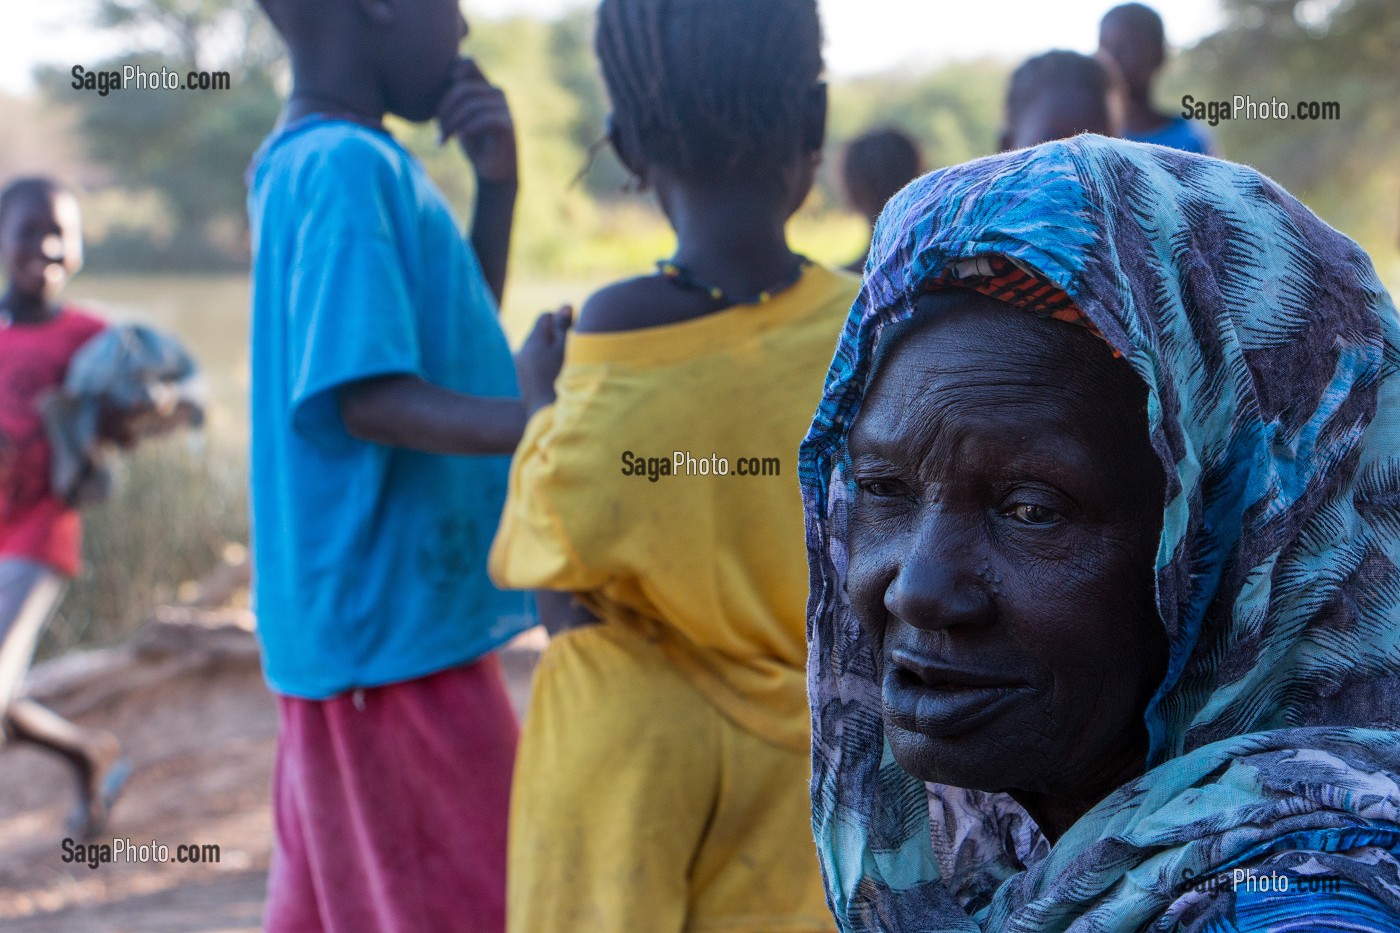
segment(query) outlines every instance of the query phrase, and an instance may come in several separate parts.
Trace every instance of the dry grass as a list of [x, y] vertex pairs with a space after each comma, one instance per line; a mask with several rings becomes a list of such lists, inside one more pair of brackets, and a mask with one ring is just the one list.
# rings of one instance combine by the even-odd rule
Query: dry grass
[[120, 463], [113, 499], [85, 514], [84, 571], [74, 583], [39, 647], [40, 656], [57, 655], [75, 648], [114, 643], [136, 629], [155, 606], [174, 600], [185, 583], [199, 579], [218, 563], [228, 545], [247, 542], [246, 453], [238, 434], [216, 429], [205, 434], [149, 442]]

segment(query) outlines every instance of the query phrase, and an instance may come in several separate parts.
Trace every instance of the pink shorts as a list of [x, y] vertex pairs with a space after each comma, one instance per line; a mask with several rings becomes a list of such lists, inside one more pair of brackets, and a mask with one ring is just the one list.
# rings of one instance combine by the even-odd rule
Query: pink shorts
[[272, 793], [276, 836], [264, 920], [267, 933], [432, 933], [436, 931], [498, 932], [504, 929], [507, 824], [511, 775], [518, 736], [518, 725], [505, 690], [499, 660], [491, 655], [481, 661], [414, 680], [317, 701], [278, 696], [280, 728]]

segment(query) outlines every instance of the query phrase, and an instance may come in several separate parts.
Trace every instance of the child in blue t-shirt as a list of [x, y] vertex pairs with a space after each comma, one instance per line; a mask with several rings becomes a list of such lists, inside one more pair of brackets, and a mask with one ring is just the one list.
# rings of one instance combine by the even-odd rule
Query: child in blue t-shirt
[[[497, 321], [517, 184], [514, 129], [505, 98], [457, 48], [468, 31], [454, 0], [424, 0], [411, 6], [306, 0], [259, 0], [290, 49], [294, 82], [281, 124], [256, 154], [249, 175], [252, 236], [251, 493], [256, 602], [266, 678], [279, 699], [280, 731], [273, 791], [276, 843], [265, 917], [267, 930], [454, 929], [503, 928], [506, 815], [517, 728], [493, 650], [531, 623], [522, 596], [497, 591], [487, 579], [485, 559], [505, 496], [508, 460], [525, 424], [510, 352]], [[416, 161], [381, 125], [385, 112], [416, 121], [438, 118], [444, 138], [456, 138], [477, 172], [478, 192], [470, 248], [446, 202]]]

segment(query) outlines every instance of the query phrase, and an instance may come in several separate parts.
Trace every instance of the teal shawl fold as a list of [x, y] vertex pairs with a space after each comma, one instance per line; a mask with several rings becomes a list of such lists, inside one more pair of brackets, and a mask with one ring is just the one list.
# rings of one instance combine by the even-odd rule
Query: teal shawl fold
[[[1366, 254], [1265, 177], [1244, 166], [1147, 145], [1083, 136], [937, 171], [911, 184], [887, 206], [876, 231], [863, 289], [847, 321], [801, 461], [811, 579], [809, 687], [813, 719], [813, 824], [831, 906], [843, 931], [1036, 931], [1231, 930], [1254, 896], [1220, 880], [1237, 870], [1344, 879], [1348, 896], [1334, 902], [1358, 924], [1389, 913], [1393, 930], [1400, 915], [1400, 371], [1400, 321]], [[847, 519], [854, 491], [845, 450], [883, 328], [910, 315], [916, 295], [966, 259], [999, 254], [1064, 291], [1147, 385], [1149, 431], [1168, 477], [1163, 529], [1156, 561], [1157, 604], [1171, 645], [1167, 675], [1144, 713], [1152, 745], [1146, 774], [1104, 799], [1051, 848], [1022, 809], [1005, 795], [920, 783], [896, 765], [883, 735], [875, 650], [845, 602]], [[1304, 912], [1329, 902], [1300, 893], [1267, 909]]]

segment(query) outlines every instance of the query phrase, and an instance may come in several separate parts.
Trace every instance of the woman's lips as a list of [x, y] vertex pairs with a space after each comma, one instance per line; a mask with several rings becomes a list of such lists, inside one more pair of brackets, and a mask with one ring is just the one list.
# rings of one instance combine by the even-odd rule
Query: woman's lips
[[976, 729], [997, 716], [1024, 688], [1023, 684], [1002, 681], [964, 672], [931, 668], [925, 665], [900, 665], [897, 655], [887, 670], [883, 683], [883, 702], [888, 720], [899, 728], [933, 738], [948, 738]]

